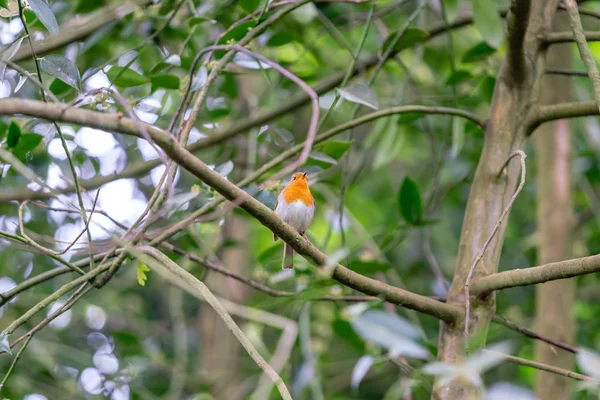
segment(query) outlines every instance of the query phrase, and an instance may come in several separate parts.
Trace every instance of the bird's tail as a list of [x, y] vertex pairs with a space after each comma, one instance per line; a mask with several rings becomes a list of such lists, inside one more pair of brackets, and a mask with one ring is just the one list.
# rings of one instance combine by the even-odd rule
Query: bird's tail
[[283, 256], [282, 269], [293, 269], [294, 267], [293, 260], [293, 256], [294, 252], [293, 248], [286, 243], [284, 243], [284, 251]]

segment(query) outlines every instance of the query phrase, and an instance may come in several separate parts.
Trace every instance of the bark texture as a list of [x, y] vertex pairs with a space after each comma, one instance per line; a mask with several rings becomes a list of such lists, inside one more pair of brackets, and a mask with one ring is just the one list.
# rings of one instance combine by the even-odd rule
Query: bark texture
[[[463, 223], [454, 278], [449, 292], [448, 303], [465, 309], [464, 285], [474, 260], [493, 230], [516, 188], [520, 165], [516, 156], [506, 168], [502, 169], [510, 155], [520, 149], [526, 137], [528, 116], [537, 100], [537, 90], [544, 63], [538, 38], [550, 27], [558, 1], [533, 0], [525, 6], [515, 0], [508, 15], [507, 56], [497, 80], [488, 121], [485, 128], [485, 142], [471, 189]], [[473, 350], [484, 344], [487, 330], [495, 311], [495, 294], [471, 298], [470, 338], [469, 345]], [[459, 319], [454, 324], [442, 323], [440, 333], [438, 360], [450, 363], [458, 363], [467, 356], [464, 328], [464, 320]], [[482, 399], [484, 395], [479, 388], [468, 381], [457, 379], [444, 386], [436, 382], [432, 396], [433, 399], [454, 400]], [[502, 246], [506, 221], [503, 221], [474, 272], [473, 279], [497, 272]], [[529, 11], [529, 19], [517, 13], [522, 9]], [[524, 38], [518, 38], [515, 32], [526, 32]]]
[[[536, 132], [537, 190], [537, 214], [539, 238], [538, 251], [538, 262], [542, 264], [564, 260], [572, 257], [572, 232], [574, 220], [571, 194], [572, 190], [571, 173], [571, 141], [568, 120], [560, 120], [555, 122], [542, 125]], [[573, 343], [575, 334], [575, 319], [573, 311], [575, 291], [575, 279], [564, 279], [536, 286], [536, 331], [564, 342]], [[536, 376], [535, 391], [539, 400], [569, 399], [572, 391], [572, 383], [571, 379], [546, 372], [538, 371]], [[550, 75], [545, 77], [542, 89], [542, 102], [550, 104], [569, 101], [572, 90], [570, 78]], [[561, 349], [556, 349], [541, 341], [535, 341], [536, 361], [567, 369], [573, 369], [574, 355]], [[557, 68], [572, 68], [573, 48], [569, 43], [552, 46], [548, 55], [548, 67]], [[562, 31], [569, 29], [568, 17], [562, 13], [557, 16], [554, 31]]]

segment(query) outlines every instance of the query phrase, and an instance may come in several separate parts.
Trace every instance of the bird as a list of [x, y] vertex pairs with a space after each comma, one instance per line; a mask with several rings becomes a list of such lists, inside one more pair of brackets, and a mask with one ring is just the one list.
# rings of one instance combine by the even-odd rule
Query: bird
[[[281, 191], [277, 198], [275, 209], [276, 214], [300, 233], [307, 240], [305, 233], [313, 218], [316, 207], [314, 199], [308, 185], [308, 180], [307, 173], [303, 172], [298, 172], [293, 174], [289, 184]], [[291, 246], [284, 242], [284, 249], [282, 265], [282, 269], [294, 269], [293, 256], [294, 251]], [[278, 236], [274, 233], [274, 241], [278, 241]]]

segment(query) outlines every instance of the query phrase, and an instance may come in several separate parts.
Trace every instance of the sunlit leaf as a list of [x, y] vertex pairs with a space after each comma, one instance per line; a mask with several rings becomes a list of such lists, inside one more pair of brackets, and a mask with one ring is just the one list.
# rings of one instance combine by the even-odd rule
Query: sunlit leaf
[[400, 189], [398, 196], [398, 205], [401, 214], [408, 224], [417, 224], [422, 220], [423, 212], [421, 197], [417, 184], [413, 180], [408, 177], [405, 177]]
[[8, 149], [15, 147], [18, 143], [21, 136], [21, 131], [19, 126], [18, 126], [14, 121], [9, 124], [7, 139], [6, 144]]
[[233, 161], [229, 160], [228, 161], [222, 164], [215, 168], [215, 172], [219, 173], [222, 177], [226, 177], [233, 171], [234, 167], [234, 165]]
[[369, 370], [373, 364], [374, 360], [372, 356], [368, 355], [364, 355], [357, 361], [353, 369], [351, 379], [351, 386], [353, 389], [357, 389], [360, 383], [366, 375]]
[[[2, 53], [0, 57], [3, 60], [11, 60], [18, 51], [21, 45], [24, 38], [20, 38], [12, 44], [4, 51]], [[7, 66], [5, 63], [0, 63], [0, 83], [4, 80], [5, 71]]]
[[73, 62], [64, 56], [56, 55], [48, 55], [41, 59], [40, 64], [41, 69], [48, 74], [63, 81], [65, 83], [77, 90], [80, 90], [80, 75], [79, 71]]
[[150, 271], [150, 268], [149, 268], [144, 264], [142, 262], [138, 262], [137, 271], [137, 281], [140, 286], [145, 286], [145, 284], [148, 278], [146, 272]]
[[584, 349], [580, 349], [577, 355], [577, 364], [583, 373], [590, 376], [600, 380], [600, 354], [589, 350]]
[[424, 359], [430, 357], [430, 352], [414, 340], [420, 336], [419, 330], [406, 320], [398, 316], [383, 311], [375, 310], [369, 310], [359, 315], [356, 319], [351, 322], [353, 327], [357, 333], [367, 341], [374, 343], [388, 350], [393, 354], [406, 356], [420, 359]]
[[536, 400], [537, 398], [534, 393], [530, 390], [524, 387], [518, 386], [511, 383], [505, 382], [497, 382], [489, 387], [485, 394], [485, 400], [503, 400], [507, 399], [514, 400]]
[[148, 80], [145, 76], [141, 75], [133, 70], [128, 68], [114, 66], [108, 71], [107, 75], [109, 79], [112, 83], [116, 85], [124, 88], [137, 86], [142, 85], [148, 82]]
[[27, 80], [27, 77], [23, 75], [20, 75], [19, 77], [19, 81], [14, 90], [14, 93], [17, 93], [22, 87]]
[[233, 63], [248, 69], [261, 70], [273, 68], [268, 64], [256, 59], [248, 54], [242, 53], [236, 53], [233, 60]]
[[208, 72], [206, 67], [202, 66], [198, 70], [194, 76], [192, 83], [191, 88], [192, 91], [196, 91], [203, 87], [207, 80], [208, 76]]
[[173, 196], [173, 197], [171, 201], [171, 208], [175, 210], [179, 209], [180, 208], [187, 203], [188, 203], [195, 198], [198, 197], [199, 193], [198, 191], [191, 191], [189, 192], [179, 193]]
[[379, 108], [379, 105], [377, 97], [373, 90], [367, 86], [363, 84], [353, 84], [343, 88], [336, 88], [341, 97], [351, 102], [361, 104], [369, 107], [376, 110]]
[[42, 0], [29, 0], [29, 5], [42, 24], [43, 24], [50, 33], [54, 34], [58, 33], [59, 28], [58, 23], [53, 13], [47, 4], [47, 3]]
[[511, 353], [511, 346], [509, 342], [500, 342], [487, 346], [486, 350], [478, 351], [467, 359], [466, 364], [469, 368], [481, 373], [486, 371], [494, 367], [504, 361], [504, 355]]
[[478, 30], [486, 42], [493, 48], [498, 48], [503, 40], [504, 32], [503, 23], [498, 12], [497, 6], [493, 0], [472, 0], [473, 16], [476, 29]]
[[3, 332], [1, 333], [0, 334], [0, 351], [2, 351], [12, 354], [8, 338], [8, 334], [7, 334]]

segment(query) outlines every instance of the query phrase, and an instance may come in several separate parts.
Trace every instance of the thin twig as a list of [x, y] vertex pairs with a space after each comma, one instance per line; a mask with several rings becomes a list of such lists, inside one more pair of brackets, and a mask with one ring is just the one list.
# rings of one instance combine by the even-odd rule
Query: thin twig
[[33, 336], [32, 334], [27, 336], [27, 340], [25, 342], [21, 347], [12, 362], [5, 376], [1, 382], [0, 383], [0, 389], [1, 391], [4, 387], [8, 379], [17, 363], [21, 356], [21, 355], [28, 345], [31, 340]]
[[[53, 124], [58, 134], [63, 148], [65, 152], [70, 169], [72, 175], [76, 193], [79, 204], [81, 215], [85, 225], [87, 225], [88, 221], [85, 209], [78, 177], [76, 169], [74, 164], [67, 144], [61, 129], [57, 122], [53, 120]], [[22, 0], [17, 0], [19, 15], [22, 24], [31, 49], [32, 56], [37, 72], [37, 77], [42, 88], [43, 87], [43, 83], [39, 61], [37, 57], [33, 46], [33, 42], [26, 23], [23, 13], [23, 9]], [[91, 245], [92, 239], [91, 234], [88, 229], [87, 234], [90, 256], [90, 268], [94, 268], [93, 255]], [[44, 88], [40, 91], [43, 102], [47, 103], [47, 101]]]
[[470, 312], [470, 297], [469, 288], [473, 274], [477, 265], [482, 258], [484, 254], [502, 223], [504, 219], [510, 210], [516, 198], [524, 186], [526, 177], [526, 167], [525, 163], [526, 155], [522, 150], [518, 150], [512, 154], [511, 154], [500, 170], [499, 175], [505, 169], [513, 158], [519, 156], [521, 163], [521, 179], [519, 185], [510, 200], [507, 206], [505, 207], [491, 233], [476, 257], [471, 266], [464, 285], [465, 297], [465, 336], [467, 339], [469, 334]]
[[545, 342], [553, 346], [560, 348], [564, 350], [575, 354], [579, 352], [578, 348], [569, 344], [556, 340], [540, 334], [526, 327], [517, 324], [501, 316], [495, 315], [492, 320], [492, 321], [497, 323], [531, 338]]
[[577, 380], [584, 381], [596, 381], [592, 377], [580, 374], [564, 369], [558, 367], [513, 356], [505, 354], [491, 350], [484, 349], [483, 352], [488, 353], [495, 355], [500, 355], [507, 361], [511, 362], [515, 364], [529, 367], [559, 375]]
[[588, 77], [588, 73], [585, 71], [580, 71], [561, 68], [546, 68], [545, 71], [546, 74], [560, 75], [569, 76]]
[[288, 400], [293, 400], [284, 382], [280, 376], [258, 352], [252, 343], [234, 321], [225, 308], [206, 286], [202, 282], [175, 263], [162, 253], [154, 248], [147, 246], [142, 246], [134, 250], [128, 250], [164, 277], [188, 292], [196, 296], [200, 295], [206, 300], [217, 313], [232, 332], [251, 357], [257, 364], [272, 380], [278, 389], [283, 399]]
[[62, 255], [69, 251], [81, 237], [89, 229], [89, 225], [92, 220], [92, 216], [95, 210], [99, 195], [100, 190], [98, 190], [95, 197], [93, 202], [91, 211], [90, 216], [85, 223], [85, 225], [79, 234], [61, 251], [56, 251], [45, 247], [41, 245], [36, 242], [26, 234], [24, 225], [23, 214], [23, 208], [29, 203], [29, 199], [25, 201], [19, 205], [18, 212], [19, 227], [21, 235], [32, 245], [40, 250], [45, 253], [55, 255]]
[[567, 9], [569, 15], [573, 36], [577, 44], [581, 58], [584, 63], [593, 86], [595, 97], [599, 111], [600, 109], [600, 76], [594, 59], [588, 46], [579, 14], [577, 4], [575, 0], [565, 0], [564, 3]]

